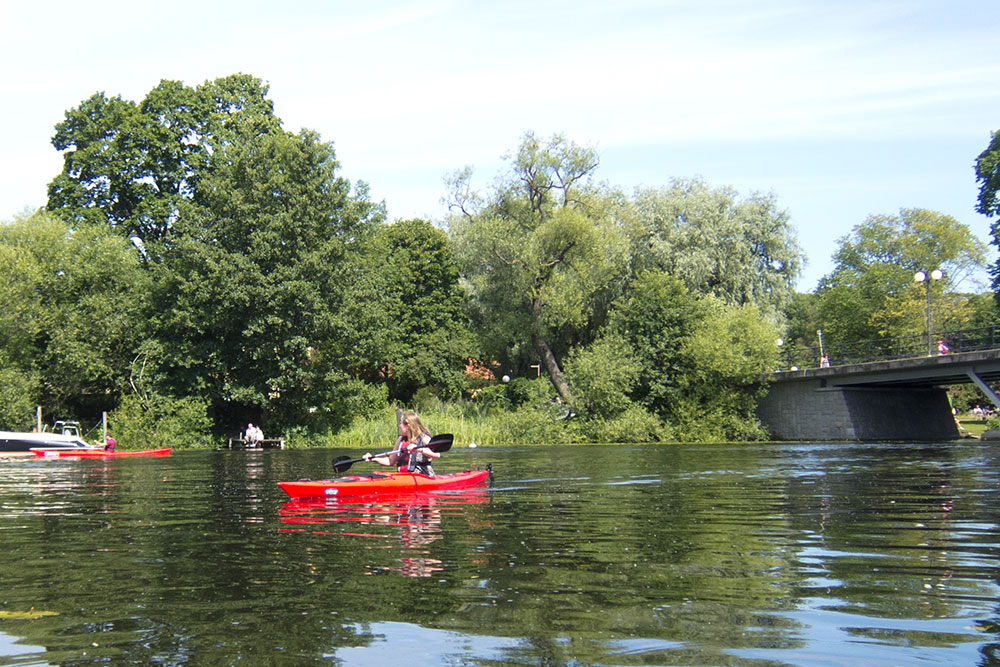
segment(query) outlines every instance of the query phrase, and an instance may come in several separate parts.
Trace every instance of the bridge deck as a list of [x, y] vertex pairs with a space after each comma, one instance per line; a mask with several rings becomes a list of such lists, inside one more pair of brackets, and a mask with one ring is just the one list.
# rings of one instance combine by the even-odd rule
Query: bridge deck
[[789, 371], [781, 371], [770, 374], [767, 380], [772, 383], [818, 379], [825, 380], [825, 386], [835, 387], [848, 386], [884, 386], [933, 387], [974, 382], [970, 372], [993, 386], [1000, 381], [1000, 350], [981, 350], [937, 356], [911, 358]]

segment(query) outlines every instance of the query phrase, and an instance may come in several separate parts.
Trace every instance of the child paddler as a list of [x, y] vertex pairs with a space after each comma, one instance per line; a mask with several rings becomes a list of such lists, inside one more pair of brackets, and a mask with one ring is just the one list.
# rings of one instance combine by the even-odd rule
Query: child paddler
[[441, 454], [427, 447], [431, 440], [431, 435], [414, 411], [401, 414], [397, 424], [398, 436], [394, 450], [385, 456], [373, 457], [371, 453], [366, 453], [362, 458], [367, 461], [372, 461], [384, 466], [397, 466], [397, 470], [401, 472], [415, 472], [430, 476], [435, 474], [430, 460], [440, 458]]

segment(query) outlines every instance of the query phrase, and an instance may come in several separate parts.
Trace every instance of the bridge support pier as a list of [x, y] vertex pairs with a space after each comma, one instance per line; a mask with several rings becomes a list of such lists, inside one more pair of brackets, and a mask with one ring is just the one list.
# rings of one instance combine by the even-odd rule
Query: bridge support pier
[[938, 387], [880, 387], [846, 386], [828, 387], [825, 378], [805, 377], [795, 381], [785, 381], [771, 385], [767, 394], [759, 403], [757, 413], [763, 425], [779, 440], [794, 441], [944, 441], [960, 438], [946, 391]]

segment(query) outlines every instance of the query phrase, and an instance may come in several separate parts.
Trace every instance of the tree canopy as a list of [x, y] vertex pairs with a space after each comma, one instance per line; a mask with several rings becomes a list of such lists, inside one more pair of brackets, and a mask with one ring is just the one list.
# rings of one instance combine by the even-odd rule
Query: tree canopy
[[[819, 298], [818, 309], [824, 331], [831, 341], [856, 341], [920, 333], [924, 321], [921, 315], [927, 289], [933, 290], [942, 296], [951, 292], [985, 264], [985, 245], [979, 241], [967, 226], [950, 216], [923, 209], [903, 209], [896, 215], [873, 215], [854, 228], [850, 234], [840, 239], [833, 257], [835, 264], [834, 270], [822, 279], [817, 291]], [[913, 280], [917, 271], [929, 272], [936, 269], [944, 273], [940, 281], [927, 281], [922, 286]], [[953, 328], [960, 328], [960, 324], [953, 322]]]
[[599, 162], [596, 152], [557, 135], [546, 141], [528, 133], [515, 153], [507, 158], [511, 169], [490, 194], [483, 197], [470, 195], [470, 169], [456, 175], [452, 182], [449, 231], [470, 292], [473, 320], [494, 355], [510, 358], [510, 350], [531, 349], [562, 399], [572, 403], [572, 392], [563, 377], [559, 359], [593, 322], [595, 301], [625, 275], [625, 240], [606, 203], [604, 194], [590, 182]]
[[227, 147], [241, 145], [261, 135], [280, 132], [280, 122], [273, 112], [273, 104], [266, 96], [269, 88], [253, 76], [240, 74], [224, 77], [191, 89], [176, 81], [162, 80], [140, 104], [98, 93], [67, 112], [64, 120], [57, 125], [52, 144], [63, 153], [64, 168], [49, 186], [48, 209], [57, 210], [69, 222], [103, 222], [126, 237], [137, 236], [151, 249], [167, 242], [182, 200], [200, 201], [205, 192], [201, 183], [212, 169], [223, 166], [221, 156]]
[[[599, 154], [558, 134], [545, 139], [526, 132], [491, 187], [476, 191], [471, 167], [452, 175], [447, 220], [387, 220], [385, 205], [369, 200], [367, 184], [343, 178], [333, 145], [311, 130], [285, 131], [261, 80], [240, 73], [192, 87], [164, 79], [138, 103], [97, 93], [68, 111], [52, 137], [64, 167], [50, 184], [46, 212], [0, 229], [0, 262], [14, 278], [0, 289], [0, 364], [9, 401], [0, 418], [24, 412], [23, 396], [71, 414], [109, 406], [137, 434], [157, 423], [162, 438], [205, 429], [232, 434], [251, 421], [272, 432], [330, 433], [391, 406], [441, 399], [518, 412], [522, 430], [558, 419], [561, 439], [612, 437], [647, 439], [760, 437], [752, 411], [762, 374], [775, 363], [777, 329], [803, 260], [788, 219], [773, 194], [747, 194], [692, 178], [626, 192], [598, 181]], [[902, 229], [914, 240], [892, 238], [892, 256], [945, 258], [950, 276], [979, 262], [976, 248], [948, 221], [907, 213]], [[872, 220], [838, 255], [837, 285], [847, 290], [889, 279], [868, 238], [900, 233], [892, 220]], [[502, 369], [514, 382], [497, 383], [490, 372]]]
[[803, 260], [786, 212], [778, 208], [775, 196], [756, 193], [744, 198], [730, 187], [713, 188], [700, 179], [674, 179], [667, 188], [639, 188], [635, 195], [636, 214], [629, 227], [636, 270], [653, 269], [664, 270], [680, 278], [691, 291], [698, 294], [711, 294], [732, 305], [754, 304], [775, 316], [789, 304]]

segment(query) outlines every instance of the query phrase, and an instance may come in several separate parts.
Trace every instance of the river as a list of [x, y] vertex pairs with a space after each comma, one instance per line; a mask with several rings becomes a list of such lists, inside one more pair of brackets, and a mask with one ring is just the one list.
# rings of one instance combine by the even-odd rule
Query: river
[[179, 452], [170, 457], [97, 461], [0, 459], [0, 665], [493, 665], [985, 665], [1000, 662], [1000, 525], [1000, 465], [995, 445], [972, 440], [938, 444], [808, 444], [454, 448], [435, 465], [442, 472], [493, 465], [491, 488], [403, 500], [291, 502], [275, 483], [280, 480], [330, 477], [332, 456], [359, 453], [322, 450]]

